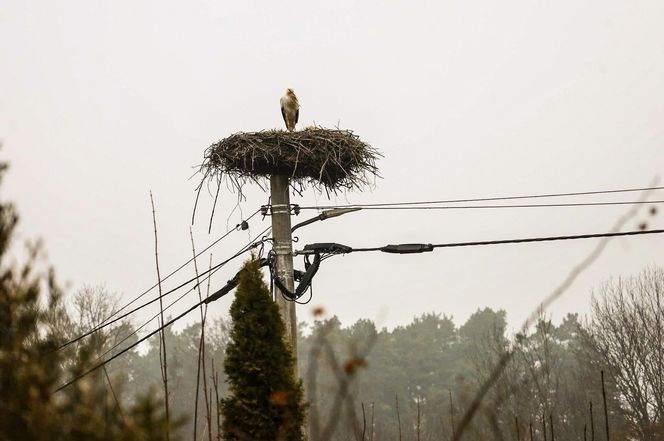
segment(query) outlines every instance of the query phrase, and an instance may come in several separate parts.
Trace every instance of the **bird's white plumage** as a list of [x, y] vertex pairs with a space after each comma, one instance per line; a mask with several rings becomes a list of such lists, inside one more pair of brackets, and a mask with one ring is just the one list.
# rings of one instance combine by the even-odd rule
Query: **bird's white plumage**
[[285, 95], [281, 97], [280, 102], [282, 115], [288, 131], [293, 131], [298, 120], [299, 116], [299, 108], [300, 106], [297, 98], [292, 89], [287, 89]]

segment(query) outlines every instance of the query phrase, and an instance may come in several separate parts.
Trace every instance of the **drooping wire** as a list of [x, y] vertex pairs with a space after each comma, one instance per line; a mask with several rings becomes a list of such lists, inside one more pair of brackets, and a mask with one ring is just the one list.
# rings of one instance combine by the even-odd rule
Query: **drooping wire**
[[156, 334], [157, 333], [169, 326], [176, 321], [198, 308], [205, 300], [198, 302], [187, 310], [169, 321], [135, 342], [126, 348], [115, 354], [109, 358], [97, 364], [85, 371], [77, 375], [62, 385], [57, 388], [54, 392], [55, 393], [62, 390], [94, 371], [104, 366], [125, 353]]
[[439, 205], [433, 206], [400, 204], [396, 205], [391, 205], [387, 204], [379, 206], [366, 205], [340, 206], [300, 207], [300, 209], [318, 209], [316, 210], [339, 208], [360, 208], [363, 210], [449, 210], [472, 209], [504, 209], [527, 208], [540, 208], [573, 207], [604, 206], [629, 205], [639, 205], [660, 204], [664, 203], [664, 200], [651, 200], [649, 201], [616, 201], [594, 202], [564, 203], [526, 204], [510, 204], [488, 205]]
[[297, 271], [294, 272], [294, 278], [300, 281], [292, 292], [281, 279], [278, 275], [276, 267], [276, 252], [272, 249], [268, 255], [267, 263], [269, 268], [271, 284], [275, 286], [279, 291], [284, 299], [288, 301], [297, 301], [309, 290], [313, 278], [320, 267], [321, 257], [321, 253], [315, 253], [314, 262], [310, 262], [307, 255], [305, 258], [305, 272]]
[[[161, 280], [162, 283], [194, 260], [234, 232], [240, 231], [243, 224], [249, 221], [260, 212], [260, 208], [252, 213], [247, 219], [236, 225], [236, 227], [228, 231], [192, 257], [178, 267]], [[126, 308], [158, 286], [159, 282], [158, 282], [140, 295], [113, 313], [106, 319], [102, 323], [112, 317]]]
[[396, 206], [428, 205], [437, 204], [448, 204], [478, 202], [483, 202], [507, 200], [532, 199], [561, 197], [580, 196], [636, 192], [660, 190], [664, 189], [664, 186], [654, 186], [652, 187], [631, 188], [591, 191], [584, 191], [561, 193], [553, 193], [491, 197], [473, 198], [450, 199], [423, 201], [407, 201], [380, 203], [356, 204], [334, 205], [301, 206], [300, 209], [327, 209], [338, 208], [359, 207], [366, 208], [373, 207]]
[[[200, 282], [192, 287], [179, 297], [168, 305], [164, 310], [167, 310], [195, 289], [199, 284], [208, 280], [223, 266], [252, 248], [257, 244], [262, 244], [262, 241], [256, 242], [256, 239], [272, 228], [268, 227], [264, 230], [246, 245], [232, 256], [212, 267], [206, 272], [199, 274]], [[97, 359], [101, 359], [121, 345], [125, 341], [138, 333], [143, 328], [160, 315], [162, 313], [157, 313], [139, 327], [125, 337], [98, 357]]]
[[[196, 280], [196, 278], [192, 278], [150, 301], [143, 304], [120, 316], [113, 319], [115, 316], [136, 302], [158, 286], [159, 281], [131, 301], [127, 303], [104, 319], [96, 326], [82, 334], [60, 345], [56, 350], [60, 350], [112, 324], [157, 301], [167, 295], [179, 289]], [[161, 282], [165, 281], [182, 269], [196, 258], [208, 250], [235, 231], [239, 231], [242, 225], [252, 219], [255, 215], [259, 213], [260, 208], [237, 226], [220, 237], [170, 273], [161, 280]], [[208, 272], [215, 268], [211, 268]]]
[[[104, 366], [148, 339], [194, 310], [204, 303], [208, 302], [209, 298], [206, 297], [181, 314], [158, 327], [158, 328], [107, 359], [100, 362], [89, 369], [71, 379], [56, 389], [54, 393], [59, 391], [74, 383], [90, 373]], [[114, 350], [126, 340], [136, 334], [141, 329], [154, 320], [159, 315], [157, 314], [131, 333], [126, 336], [119, 342], [95, 359], [95, 362], [100, 360]], [[227, 263], [254, 247], [258, 245], [258, 242], [251, 242], [235, 254], [221, 263]], [[166, 307], [165, 309], [169, 308], [186, 296], [189, 292], [193, 291], [194, 287], [182, 295]], [[214, 267], [214, 271], [208, 274], [202, 281], [204, 281], [211, 276], [217, 270], [223, 265], [219, 264]], [[268, 227], [255, 237], [260, 237], [272, 228]], [[215, 299], [220, 297], [223, 295], [218, 295]]]
[[[152, 321], [160, 316], [161, 312], [154, 315], [140, 326], [117, 342], [98, 357], [95, 361], [101, 359], [116, 349], [127, 340], [135, 335]], [[205, 276], [200, 279], [199, 284], [208, 280], [224, 265], [248, 250], [249, 248], [245, 247], [245, 248], [226, 260], [212, 268], [212, 270], [202, 274], [198, 277]], [[164, 308], [164, 312], [169, 309], [181, 300], [188, 294], [195, 290], [198, 284], [192, 287]]]
[[[664, 233], [664, 229], [658, 229], [656, 230], [641, 230], [621, 232], [597, 233], [591, 234], [560, 236], [556, 236], [495, 240], [445, 243], [435, 244], [425, 244], [427, 249], [421, 251], [430, 251], [436, 248], [445, 248], [460, 247], [479, 246], [541, 242], [597, 238], [629, 236], [656, 234], [660, 234]], [[388, 248], [384, 246], [380, 247], [354, 248], [347, 252], [365, 252], [382, 251], [394, 253], [400, 253], [397, 251], [386, 251]], [[398, 245], [394, 245], [393, 247], [398, 247]]]

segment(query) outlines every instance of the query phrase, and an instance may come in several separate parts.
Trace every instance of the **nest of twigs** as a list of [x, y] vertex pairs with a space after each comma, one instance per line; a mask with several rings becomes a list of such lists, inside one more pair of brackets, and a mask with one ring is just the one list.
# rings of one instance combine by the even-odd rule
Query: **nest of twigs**
[[378, 173], [376, 160], [380, 157], [380, 153], [349, 130], [329, 129], [318, 127], [310, 127], [301, 131], [289, 132], [278, 130], [234, 134], [210, 146], [206, 151], [201, 170], [204, 176], [203, 181], [215, 179], [219, 183], [225, 178], [241, 196], [244, 183], [253, 182], [265, 188], [266, 179], [271, 175], [288, 175], [291, 179], [291, 186], [297, 191], [301, 191], [306, 185], [310, 185], [316, 189], [323, 190], [328, 194], [348, 190], [361, 189], [372, 184]]

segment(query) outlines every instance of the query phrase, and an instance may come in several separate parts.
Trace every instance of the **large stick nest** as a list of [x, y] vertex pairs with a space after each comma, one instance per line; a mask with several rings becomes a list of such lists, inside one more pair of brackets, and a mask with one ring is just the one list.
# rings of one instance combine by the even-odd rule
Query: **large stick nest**
[[226, 177], [241, 196], [243, 184], [254, 182], [263, 187], [270, 175], [286, 175], [290, 177], [293, 188], [300, 191], [308, 184], [319, 190], [325, 190], [328, 195], [339, 191], [359, 189], [371, 185], [378, 174], [376, 160], [381, 156], [379, 152], [368, 144], [360, 140], [352, 131], [317, 127], [311, 127], [301, 131], [289, 132], [278, 130], [234, 134], [210, 146], [206, 151], [201, 171], [205, 175], [203, 180], [216, 178], [217, 182]]

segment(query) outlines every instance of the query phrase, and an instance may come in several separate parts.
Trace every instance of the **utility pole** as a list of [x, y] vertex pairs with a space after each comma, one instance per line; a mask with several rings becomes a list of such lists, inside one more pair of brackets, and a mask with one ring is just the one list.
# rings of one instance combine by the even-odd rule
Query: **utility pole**
[[[276, 275], [286, 288], [292, 292], [294, 291], [293, 255], [290, 210], [289, 183], [289, 177], [285, 175], [271, 175], [270, 180], [272, 225], [273, 249], [276, 255], [275, 263], [276, 267]], [[291, 346], [293, 356], [297, 361], [297, 324], [295, 302], [285, 299], [276, 287], [276, 300], [281, 316], [286, 328], [287, 339]], [[297, 376], [297, 363], [295, 363], [295, 372]]]

